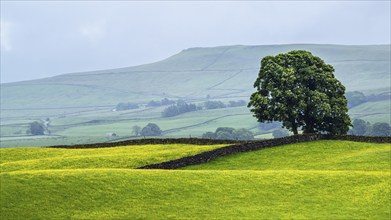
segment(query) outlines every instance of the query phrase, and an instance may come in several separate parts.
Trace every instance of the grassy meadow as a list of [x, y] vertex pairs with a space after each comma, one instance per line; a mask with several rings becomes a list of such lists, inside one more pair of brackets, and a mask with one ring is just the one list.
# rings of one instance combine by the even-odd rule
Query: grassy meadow
[[218, 158], [206, 164], [188, 167], [178, 170], [138, 170], [132, 168], [149, 163], [155, 163], [223, 146], [156, 145], [119, 147], [99, 149], [50, 149], [26, 148], [0, 149], [1, 157], [1, 219], [147, 219], [389, 219], [391, 212], [390, 204], [391, 150], [390, 144], [361, 143], [346, 141], [319, 141], [288, 145]]
[[388, 143], [383, 144], [371, 143], [361, 143], [349, 141], [334, 141], [326, 140], [313, 142], [293, 144], [277, 147], [231, 155], [219, 158], [204, 164], [185, 167], [182, 169], [195, 170], [289, 170], [313, 170], [334, 171], [338, 170], [343, 171], [377, 171], [390, 172], [391, 160], [391, 145]]
[[1, 149], [0, 170], [4, 172], [27, 170], [77, 169], [93, 169], [118, 168], [131, 169], [153, 163], [157, 163], [192, 155], [208, 150], [212, 150], [226, 145], [196, 145], [174, 144], [168, 145], [143, 145], [123, 146], [108, 148], [72, 149], [50, 148], [17, 148]]

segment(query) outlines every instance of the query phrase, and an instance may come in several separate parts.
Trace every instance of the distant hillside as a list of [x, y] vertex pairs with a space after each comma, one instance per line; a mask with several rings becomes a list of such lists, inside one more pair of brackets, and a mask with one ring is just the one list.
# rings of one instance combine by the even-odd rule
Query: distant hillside
[[213, 98], [224, 98], [247, 97], [253, 90], [252, 86], [258, 72], [260, 59], [267, 55], [272, 55], [297, 49], [307, 50], [322, 58], [328, 63], [334, 66], [336, 70], [336, 76], [346, 87], [348, 91], [360, 90], [359, 91], [390, 88], [390, 45], [366, 46], [355, 46], [299, 44], [295, 45], [245, 46], [227, 46], [208, 48], [193, 48], [185, 50], [160, 62], [139, 66], [117, 69], [68, 74], [42, 79], [22, 82], [2, 84], [1, 109], [18, 108], [72, 107], [79, 106], [97, 106], [114, 104], [125, 99], [141, 103], [153, 99], [168, 97], [192, 100], [204, 98], [209, 94]]
[[[214, 109], [194, 111], [164, 119], [161, 114], [166, 106], [154, 107], [145, 106], [148, 102], [165, 98], [176, 100], [181, 99], [189, 103], [199, 104], [206, 101], [221, 101], [225, 103], [242, 100], [245, 104], [254, 90], [253, 85], [258, 73], [260, 60], [267, 55], [272, 55], [297, 49], [310, 51], [335, 67], [335, 75], [346, 87], [348, 91], [361, 91], [368, 97], [365, 102], [350, 109], [349, 113], [352, 118], [359, 118], [372, 122], [390, 122], [390, 55], [390, 45], [356, 46], [298, 44], [294, 45], [246, 46], [226, 46], [207, 48], [190, 48], [157, 63], [117, 69], [67, 74], [36, 80], [1, 84], [0, 147], [19, 146], [34, 146], [83, 143], [92, 142], [113, 141], [107, 134], [115, 134], [120, 138], [132, 138], [131, 127], [136, 126], [144, 126], [149, 123], [157, 123], [163, 131], [163, 137], [198, 137], [208, 131], [214, 131], [219, 127], [247, 128], [260, 138], [270, 138], [274, 128], [263, 129], [245, 106], [222, 109]], [[34, 121], [45, 120], [50, 117], [50, 135], [38, 136], [25, 135], [29, 124]], [[138, 109], [119, 111], [112, 111], [118, 103], [130, 103], [139, 105]]]

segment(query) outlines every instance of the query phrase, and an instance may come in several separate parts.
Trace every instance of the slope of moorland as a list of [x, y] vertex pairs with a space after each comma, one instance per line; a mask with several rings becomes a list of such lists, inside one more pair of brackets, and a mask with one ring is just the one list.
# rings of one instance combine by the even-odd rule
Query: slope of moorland
[[[199, 170], [140, 170], [128, 169], [116, 162], [122, 158], [117, 158], [113, 161], [104, 160], [99, 166], [93, 162], [105, 156], [98, 156], [94, 160], [84, 161], [88, 166], [68, 166], [76, 162], [70, 154], [81, 156], [87, 151], [77, 149], [71, 150], [55, 149], [50, 153], [35, 149], [0, 149], [4, 163], [21, 162], [24, 158], [20, 151], [29, 150], [25, 157], [26, 161], [43, 159], [40, 164], [31, 168], [26, 164], [22, 164], [16, 169], [10, 169], [6, 166], [1, 173], [1, 219], [10, 219], [71, 218], [76, 219], [214, 219], [388, 219], [391, 214], [390, 201], [390, 144], [359, 143], [346, 141], [318, 141], [278, 147], [224, 157], [205, 165], [193, 166]], [[153, 153], [149, 146], [137, 156], [138, 160], [151, 163], [159, 157], [148, 155]], [[53, 158], [64, 157], [62, 162], [52, 167], [52, 161], [46, 159], [50, 154]], [[127, 151], [139, 152], [139, 148], [128, 147]], [[94, 149], [97, 151], [116, 150], [114, 149]], [[178, 149], [168, 154], [175, 155]], [[64, 163], [70, 157], [69, 164]]]
[[21, 109], [26, 108], [71, 107], [99, 106], [112, 105], [125, 100], [130, 100], [136, 102], [146, 102], [152, 99], [167, 98], [182, 98], [190, 100], [204, 98], [209, 94], [213, 98], [246, 96], [253, 91], [252, 86], [259, 69], [259, 63], [262, 57], [296, 49], [307, 50], [320, 57], [335, 67], [336, 71], [336, 76], [346, 87], [348, 91], [358, 90], [363, 91], [390, 87], [388, 83], [390, 78], [390, 45], [362, 46], [322, 45], [299, 44], [295, 45], [247, 46], [227, 46], [208, 48], [193, 48], [185, 50], [160, 62], [133, 67], [117, 69], [60, 75], [55, 77], [22, 82], [2, 84], [2, 108], [6, 109], [13, 108]]
[[[137, 125], [142, 127], [151, 122], [156, 123], [164, 130], [163, 136], [174, 137], [200, 136], [207, 131], [214, 131], [217, 127], [226, 126], [251, 129], [256, 135], [270, 134], [273, 130], [261, 130], [246, 106], [226, 109], [201, 110], [169, 118], [162, 118], [161, 114], [165, 107], [144, 107], [149, 101], [167, 98], [174, 100], [182, 99], [186, 101], [198, 104], [207, 100], [222, 101], [226, 103], [231, 100], [248, 100], [250, 95], [254, 90], [252, 86], [259, 70], [259, 63], [262, 57], [301, 48], [310, 51], [335, 67], [335, 75], [346, 87], [347, 91], [361, 91], [372, 98], [348, 111], [352, 118], [360, 118], [372, 122], [389, 122], [391, 107], [389, 100], [390, 90], [390, 45], [347, 46], [337, 45], [294, 44], [296, 45], [246, 46], [226, 46], [207, 48], [193, 48], [184, 50], [177, 54], [159, 62], [134, 67], [59, 75], [54, 77], [30, 81], [1, 84], [1, 122], [0, 137], [1, 147], [24, 146], [35, 146], [110, 141], [106, 134], [115, 133], [122, 138], [131, 136], [131, 127]], [[50, 126], [51, 136], [34, 137], [25, 135], [29, 122], [50, 118], [51, 122]], [[119, 102], [132, 102], [140, 105], [139, 109], [116, 112], [111, 111]]]

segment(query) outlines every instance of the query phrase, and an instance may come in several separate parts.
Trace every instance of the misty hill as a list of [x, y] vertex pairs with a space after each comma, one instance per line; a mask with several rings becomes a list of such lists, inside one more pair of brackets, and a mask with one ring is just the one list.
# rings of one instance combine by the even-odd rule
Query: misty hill
[[227, 46], [208, 48], [195, 48], [187, 49], [164, 60], [155, 63], [132, 67], [61, 75], [54, 77], [22, 82], [2, 84], [1, 109], [41, 108], [50, 107], [60, 108], [66, 107], [98, 106], [115, 104], [124, 100], [141, 103], [154, 99], [169, 98], [181, 98], [187, 100], [199, 100], [204, 98], [209, 94], [212, 99], [231, 98], [246, 98], [253, 90], [252, 85], [258, 74], [260, 60], [267, 55], [275, 55], [279, 53], [297, 49], [307, 50], [320, 57], [335, 67], [336, 71], [335, 75], [346, 87], [348, 91], [363, 91], [376, 90], [387, 91], [390, 86], [390, 45], [366, 46], [316, 45], [306, 44], [302, 45], [245, 46]]
[[[219, 127], [247, 128], [259, 138], [271, 138], [273, 130], [279, 127], [261, 126], [251, 114], [248, 108], [244, 106], [216, 109], [205, 109], [185, 113], [171, 117], [163, 117], [162, 113], [167, 106], [148, 107], [144, 105], [152, 100], [167, 98], [171, 101], [181, 99], [187, 102], [199, 105], [207, 101], [220, 101], [226, 103], [230, 101], [240, 101], [246, 103], [254, 90], [253, 85], [258, 73], [260, 60], [267, 55], [272, 55], [297, 49], [308, 50], [336, 68], [335, 76], [346, 86], [347, 91], [363, 91], [368, 99], [350, 109], [349, 114], [353, 119], [358, 118], [371, 122], [390, 122], [390, 45], [365, 46], [317, 45], [299, 45], [241, 46], [227, 46], [208, 48], [190, 48], [159, 62], [126, 68], [67, 74], [36, 80], [1, 84], [0, 147], [21, 146], [36, 146], [113, 141], [112, 134], [116, 135], [115, 139], [132, 138], [132, 126], [144, 127], [149, 123], [156, 123], [161, 128], [163, 137], [199, 137], [207, 131], [213, 132]], [[32, 136], [26, 134], [29, 124], [34, 121], [49, 122], [50, 135]], [[138, 104], [139, 108], [120, 111], [112, 111], [120, 103], [130, 103], [130, 107]]]

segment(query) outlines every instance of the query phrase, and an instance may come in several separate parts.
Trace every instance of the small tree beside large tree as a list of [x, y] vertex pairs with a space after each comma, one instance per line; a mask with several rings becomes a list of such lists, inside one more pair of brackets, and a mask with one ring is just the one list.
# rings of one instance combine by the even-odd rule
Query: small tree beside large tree
[[298, 135], [298, 129], [302, 127], [303, 133], [315, 133], [322, 132], [332, 134], [346, 134], [351, 124], [351, 121], [347, 113], [347, 100], [345, 96], [345, 87], [333, 76], [334, 68], [330, 65], [325, 63], [321, 58], [314, 56], [309, 52], [301, 50], [298, 50], [274, 56], [267, 56], [262, 59], [259, 74], [254, 84], [257, 91], [251, 95], [250, 101], [248, 105], [259, 122], [264, 122], [281, 121], [284, 127]]

